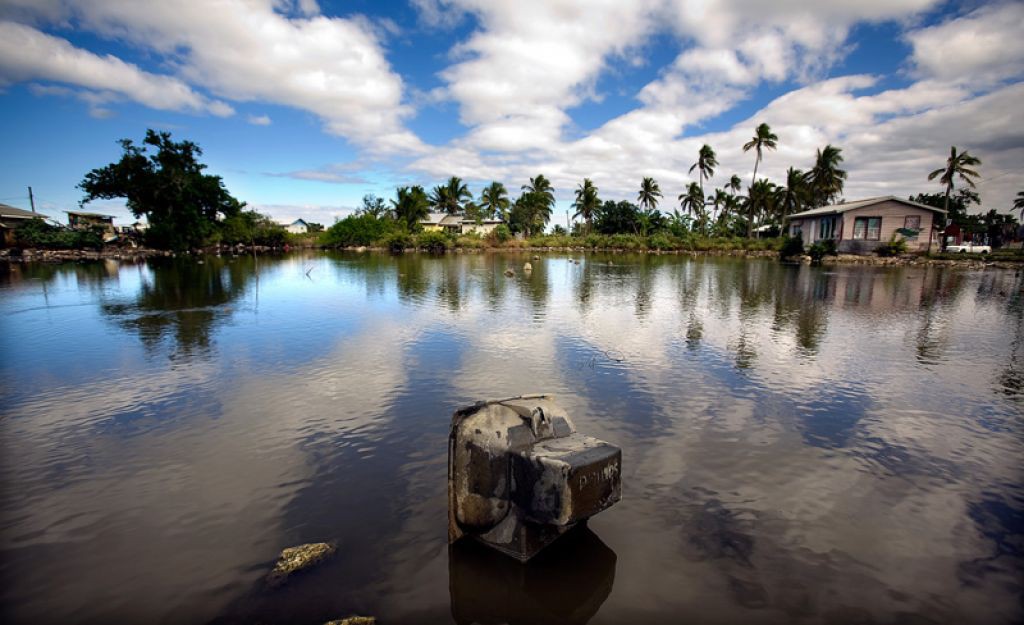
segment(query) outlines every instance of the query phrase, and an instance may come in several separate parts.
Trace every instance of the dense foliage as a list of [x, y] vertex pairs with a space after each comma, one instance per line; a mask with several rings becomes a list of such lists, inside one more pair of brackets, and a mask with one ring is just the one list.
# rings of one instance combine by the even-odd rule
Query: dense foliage
[[19, 247], [49, 249], [75, 249], [98, 248], [102, 246], [102, 228], [98, 228], [86, 230], [73, 230], [57, 227], [46, 223], [41, 219], [28, 219], [19, 225], [15, 231], [15, 237], [16, 243]]
[[191, 141], [174, 142], [169, 133], [148, 130], [142, 145], [137, 147], [129, 138], [119, 141], [123, 151], [120, 161], [88, 172], [79, 186], [85, 193], [82, 204], [98, 199], [126, 198], [128, 207], [137, 218], [145, 216], [149, 224], [146, 234], [147, 243], [158, 248], [181, 249], [201, 246], [217, 231], [220, 220], [238, 215], [244, 205], [227, 192], [220, 177], [202, 173], [206, 166], [198, 161], [203, 151]]

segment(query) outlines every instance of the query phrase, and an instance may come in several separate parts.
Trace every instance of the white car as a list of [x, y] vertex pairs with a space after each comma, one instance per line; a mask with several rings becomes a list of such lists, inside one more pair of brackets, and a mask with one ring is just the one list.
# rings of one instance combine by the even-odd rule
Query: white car
[[947, 245], [946, 250], [947, 253], [967, 253], [986, 254], [991, 253], [991, 246], [985, 245], [977, 245], [966, 243], [967, 244], [955, 245]]

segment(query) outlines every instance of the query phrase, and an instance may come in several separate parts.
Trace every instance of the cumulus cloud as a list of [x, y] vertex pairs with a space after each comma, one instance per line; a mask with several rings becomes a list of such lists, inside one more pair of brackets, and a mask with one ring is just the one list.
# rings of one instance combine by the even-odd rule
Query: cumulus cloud
[[961, 18], [949, 20], [942, 24], [909, 32], [906, 37], [913, 47], [911, 59], [919, 75], [934, 79], [983, 85], [1020, 77], [1024, 72], [1024, 40], [1021, 36], [1021, 28], [1024, 23], [1024, 3], [1007, 3], [1006, 4], [983, 7]]
[[253, 125], [264, 126], [269, 126], [272, 122], [271, 118], [267, 115], [263, 115], [249, 115], [247, 119], [248, 123]]
[[[186, 83], [202, 87], [228, 100], [277, 103], [312, 112], [322, 120], [325, 130], [375, 151], [422, 151], [422, 142], [402, 124], [413, 111], [403, 103], [403, 81], [390, 67], [373, 27], [365, 19], [322, 16], [315, 1], [285, 2], [230, 0], [214, 3], [197, 0], [163, 3], [122, 2], [118, 0], [66, 0], [62, 17], [100, 35], [122, 41], [165, 57], [179, 78], [169, 80], [187, 90]], [[60, 71], [59, 56], [39, 54], [24, 76], [38, 78]], [[115, 57], [104, 57], [111, 66], [125, 65]], [[46, 3], [44, 15], [52, 16], [55, 11]]]
[[92, 92], [94, 98], [110, 101], [110, 96], [97, 95], [97, 91], [112, 93], [159, 110], [203, 112], [219, 116], [233, 115], [233, 109], [224, 102], [210, 99], [192, 89], [184, 82], [174, 77], [150, 73], [110, 55], [100, 56], [74, 46], [66, 40], [43, 33], [29, 26], [5, 21], [0, 23], [0, 82], [15, 82], [30, 79], [40, 79], [84, 87], [91, 92], [77, 92], [82, 95]]

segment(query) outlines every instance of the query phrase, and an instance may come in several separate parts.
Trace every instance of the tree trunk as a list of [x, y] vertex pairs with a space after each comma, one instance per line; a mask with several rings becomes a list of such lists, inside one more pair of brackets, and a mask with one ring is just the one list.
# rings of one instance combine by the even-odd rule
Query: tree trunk
[[748, 203], [750, 207], [748, 211], [748, 220], [747, 239], [752, 238], [753, 230], [754, 209], [755, 209], [752, 199], [753, 193], [753, 186], [756, 182], [756, 174], [760, 159], [758, 157], [755, 161], [755, 166], [752, 179], [752, 183], [748, 195]]

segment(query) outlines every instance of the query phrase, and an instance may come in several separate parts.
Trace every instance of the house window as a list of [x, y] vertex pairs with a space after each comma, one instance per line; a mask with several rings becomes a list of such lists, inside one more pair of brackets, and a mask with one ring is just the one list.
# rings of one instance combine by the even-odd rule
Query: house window
[[898, 232], [908, 240], [917, 240], [919, 234], [921, 229], [920, 224], [922, 218], [918, 215], [914, 215], [912, 216], [906, 216], [904, 227]]
[[802, 237], [802, 220], [793, 220], [791, 224], [790, 236], [795, 238], [796, 237]]
[[881, 222], [881, 217], [857, 217], [854, 221], [853, 239], [860, 240], [876, 241], [880, 240]]
[[835, 216], [828, 216], [820, 219], [819, 222], [819, 228], [818, 239], [821, 240], [835, 238], [836, 231], [837, 217]]

